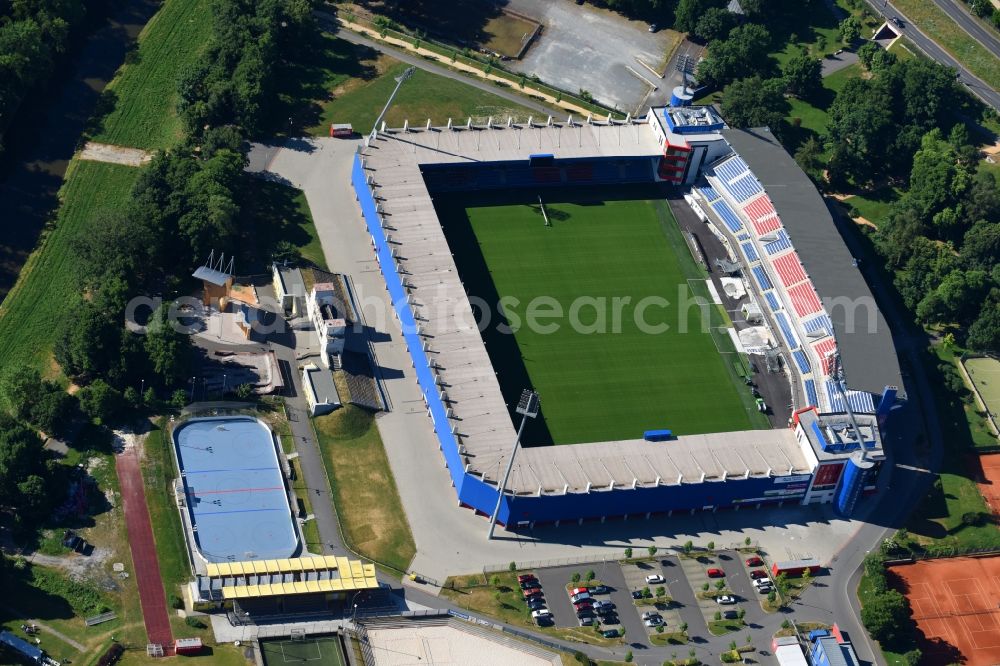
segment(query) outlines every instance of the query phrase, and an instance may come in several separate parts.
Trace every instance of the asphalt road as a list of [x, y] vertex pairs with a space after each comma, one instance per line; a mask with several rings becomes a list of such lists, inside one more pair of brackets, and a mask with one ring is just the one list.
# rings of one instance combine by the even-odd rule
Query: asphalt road
[[1000, 37], [996, 32], [985, 25], [971, 14], [964, 3], [959, 0], [934, 0], [934, 4], [947, 14], [965, 31], [994, 55], [1000, 59]]
[[920, 50], [929, 57], [941, 64], [955, 69], [958, 74], [958, 80], [980, 99], [995, 109], [1000, 110], [1000, 94], [970, 72], [955, 58], [927, 36], [902, 12], [897, 9], [890, 3], [885, 3], [881, 0], [868, 0], [869, 4], [876, 13], [887, 18], [897, 16], [901, 18], [904, 24], [900, 31]]

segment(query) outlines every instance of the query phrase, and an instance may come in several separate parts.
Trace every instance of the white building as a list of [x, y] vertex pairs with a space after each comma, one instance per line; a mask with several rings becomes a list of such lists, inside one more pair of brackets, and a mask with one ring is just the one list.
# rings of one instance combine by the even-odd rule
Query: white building
[[300, 270], [277, 264], [272, 264], [272, 280], [276, 296], [285, 313], [296, 317], [301, 316], [306, 295], [305, 284]]
[[340, 356], [344, 352], [345, 338], [347, 325], [340, 308], [344, 307], [337, 297], [337, 293], [333, 284], [326, 282], [315, 284], [307, 299], [307, 309], [309, 318], [312, 322], [319, 338], [321, 358], [327, 368], [331, 368], [331, 358]]
[[328, 369], [318, 367], [314, 364], [309, 364], [302, 367], [304, 390], [310, 410], [311, 416], [319, 416], [333, 411], [342, 405], [336, 386]]

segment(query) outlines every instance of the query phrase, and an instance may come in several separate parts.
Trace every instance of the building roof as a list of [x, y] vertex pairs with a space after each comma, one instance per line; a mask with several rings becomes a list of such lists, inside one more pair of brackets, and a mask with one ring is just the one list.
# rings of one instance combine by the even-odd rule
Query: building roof
[[7, 631], [2, 631], [0, 634], [0, 642], [8, 646], [28, 658], [37, 662], [41, 662], [44, 655], [42, 650], [36, 646]]
[[310, 390], [315, 398], [316, 404], [332, 404], [336, 405], [341, 404], [339, 393], [329, 371], [315, 366], [309, 367], [308, 365], [305, 369], [305, 373], [309, 386]]
[[304, 594], [378, 588], [374, 565], [345, 557], [321, 556], [272, 560], [256, 560], [239, 562], [211, 563], [207, 566], [207, 575], [200, 580], [201, 588], [221, 589], [222, 598], [247, 598], [279, 595]]
[[281, 282], [282, 288], [285, 294], [295, 296], [304, 297], [306, 293], [305, 284], [300, 269], [276, 264], [273, 267], [277, 274]]
[[781, 645], [774, 650], [774, 654], [780, 666], [809, 666], [801, 648], [796, 644], [793, 645]]
[[858, 662], [851, 643], [839, 643], [835, 637], [831, 636], [817, 638], [815, 644], [826, 656], [829, 666], [858, 666]]
[[731, 147], [744, 159], [766, 191], [790, 236], [812, 283], [822, 300], [831, 318], [847, 384], [851, 389], [879, 393], [888, 385], [902, 386], [900, 369], [890, 329], [842, 237], [826, 204], [813, 183], [766, 127], [751, 130], [723, 129], [722, 134]]
[[232, 276], [222, 271], [211, 268], [207, 266], [201, 266], [193, 273], [193, 277], [218, 286], [225, 286], [227, 282]]

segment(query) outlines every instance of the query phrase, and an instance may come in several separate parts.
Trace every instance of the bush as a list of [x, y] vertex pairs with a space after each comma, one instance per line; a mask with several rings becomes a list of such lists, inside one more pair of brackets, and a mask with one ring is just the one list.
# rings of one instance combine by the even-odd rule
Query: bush
[[981, 526], [984, 522], [984, 518], [982, 512], [966, 512], [961, 517], [961, 521], [964, 525], [973, 526]]
[[631, 559], [633, 554], [633, 548], [629, 547], [625, 549], [624, 554], [626, 559]]
[[631, 650], [630, 650], [626, 652], [625, 657], [625, 662], [630, 663], [633, 661], [633, 654]]
[[180, 596], [176, 595], [171, 595], [170, 600], [170, 604], [171, 608], [176, 609], [184, 609], [185, 605], [183, 600]]
[[578, 583], [581, 579], [581, 576], [579, 572], [574, 572], [571, 577], [571, 581], [574, 583]]
[[706, 547], [708, 551], [714, 551], [715, 549], [715, 542], [713, 541], [709, 541]]
[[596, 578], [596, 574], [594, 570], [588, 570], [586, 573], [585, 577], [588, 582], [592, 581]]
[[110, 605], [105, 595], [98, 589], [71, 579], [59, 572], [37, 566], [30, 566], [31, 585], [47, 593], [64, 599], [76, 614], [85, 616], [99, 614], [110, 610]]
[[518, 569], [517, 568], [516, 562], [513, 561], [509, 563], [509, 571], [514, 572]]
[[203, 621], [196, 617], [189, 616], [185, 618], [185, 624], [190, 627], [198, 629], [202, 629], [206, 627], [206, 625]]

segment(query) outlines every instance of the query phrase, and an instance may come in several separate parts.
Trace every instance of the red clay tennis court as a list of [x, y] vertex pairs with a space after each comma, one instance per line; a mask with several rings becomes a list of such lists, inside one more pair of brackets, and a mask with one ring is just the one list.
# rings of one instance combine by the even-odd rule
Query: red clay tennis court
[[977, 484], [979, 491], [994, 514], [1000, 515], [1000, 453], [979, 455], [976, 463], [978, 467], [975, 471]]
[[913, 564], [892, 567], [891, 571], [902, 583], [894, 585], [909, 598], [917, 627], [924, 635], [920, 646], [929, 664], [948, 664], [960, 662], [966, 666], [993, 666], [1000, 663], [1000, 557], [985, 558], [957, 558], [919, 561]]

